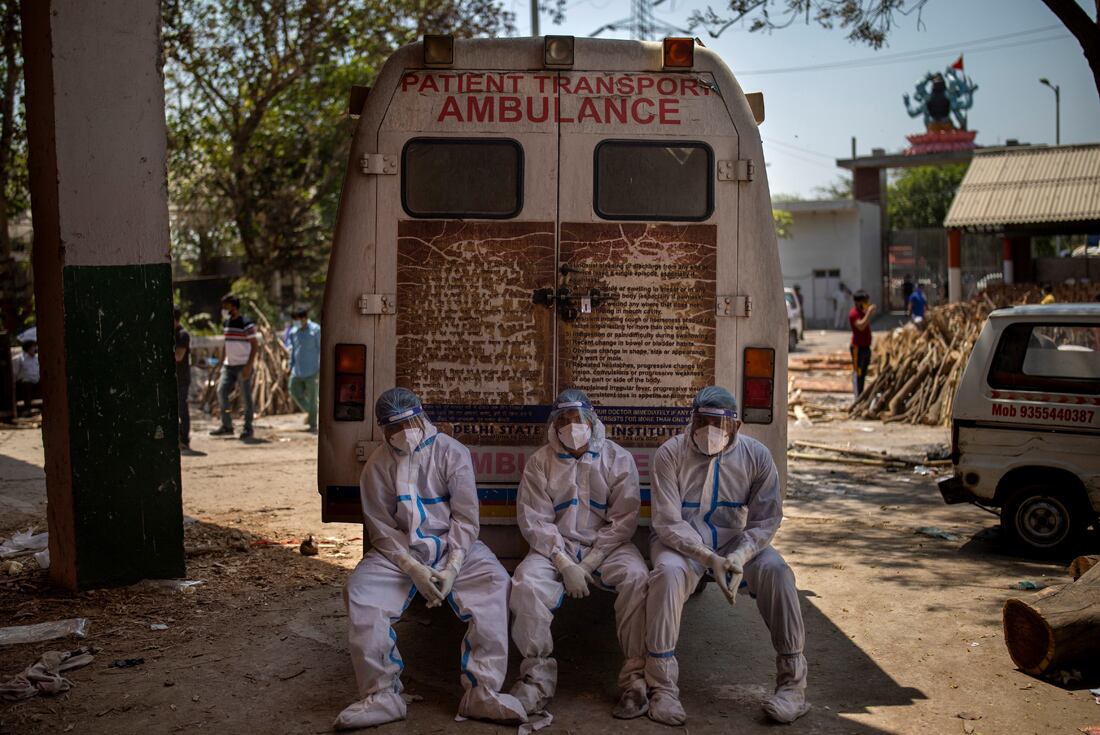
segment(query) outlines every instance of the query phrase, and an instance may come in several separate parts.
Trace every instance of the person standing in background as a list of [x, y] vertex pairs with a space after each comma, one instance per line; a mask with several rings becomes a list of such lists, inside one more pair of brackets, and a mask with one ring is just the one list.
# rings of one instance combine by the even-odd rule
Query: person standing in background
[[848, 316], [849, 323], [852, 333], [850, 347], [853, 369], [853, 386], [855, 398], [858, 399], [864, 388], [866, 373], [869, 366], [871, 355], [872, 334], [870, 324], [871, 319], [876, 310], [876, 306], [869, 303], [869, 296], [866, 291], [860, 289], [853, 295], [854, 305]]
[[226, 294], [222, 299], [224, 347], [218, 393], [221, 411], [221, 426], [209, 433], [213, 436], [233, 435], [234, 431], [232, 424], [230, 397], [234, 385], [239, 385], [239, 390], [244, 406], [244, 427], [239, 438], [245, 441], [253, 437], [253, 418], [252, 375], [256, 354], [257, 329], [254, 323], [240, 312], [240, 299], [236, 295]]
[[307, 423], [311, 432], [317, 432], [318, 381], [320, 367], [321, 329], [319, 325], [309, 320], [308, 308], [298, 307], [293, 311], [291, 317], [295, 320], [286, 337], [286, 342], [290, 351], [290, 368], [289, 391], [294, 401], [307, 415]]
[[834, 329], [841, 329], [845, 326], [845, 322], [849, 309], [849, 305], [851, 293], [844, 283], [840, 282], [833, 296], [835, 308], [834, 315]]
[[181, 452], [190, 452], [190, 428], [189, 405], [188, 401], [190, 385], [191, 351], [191, 336], [181, 324], [182, 308], [176, 304], [173, 309], [174, 343], [174, 354], [178, 399], [179, 423], [179, 440]]
[[1053, 286], [1049, 283], [1047, 283], [1042, 286], [1042, 297], [1040, 303], [1043, 305], [1052, 304], [1056, 302], [1053, 292]]
[[[21, 343], [22, 353], [13, 358], [12, 370], [16, 391], [16, 402], [22, 401], [24, 415], [30, 415], [32, 411], [32, 401], [39, 393], [40, 371], [40, 365], [37, 353], [37, 342], [33, 340], [26, 340]], [[16, 409], [18, 414], [18, 405]]]
[[907, 299], [906, 304], [906, 308], [907, 314], [914, 323], [920, 324], [924, 320], [924, 316], [927, 306], [927, 300], [923, 292], [922, 286], [918, 283]]

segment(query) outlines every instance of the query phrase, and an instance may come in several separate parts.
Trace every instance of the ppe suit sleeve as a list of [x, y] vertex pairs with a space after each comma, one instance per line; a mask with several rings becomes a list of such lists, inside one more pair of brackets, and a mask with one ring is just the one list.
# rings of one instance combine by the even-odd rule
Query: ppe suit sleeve
[[365, 528], [372, 547], [376, 549], [395, 565], [400, 566], [402, 560], [410, 555], [407, 539], [396, 523], [397, 500], [394, 486], [383, 465], [376, 457], [372, 457], [364, 468], [360, 479], [361, 501]]
[[778, 472], [770, 452], [762, 445], [758, 445], [753, 453], [755, 469], [748, 504], [748, 516], [742, 539], [737, 548], [739, 555], [746, 563], [769, 545], [777, 532], [782, 519], [782, 502]]
[[545, 556], [552, 559], [556, 553], [564, 550], [564, 543], [560, 533], [554, 522], [556, 517], [552, 500], [547, 491], [546, 470], [539, 452], [529, 459], [524, 471], [517, 494], [517, 522], [522, 535], [532, 549]]
[[682, 519], [682, 490], [679, 486], [676, 457], [668, 442], [655, 453], [653, 468], [651, 502], [651, 525], [661, 542], [668, 547], [690, 558], [696, 559], [703, 542], [700, 536], [690, 524]]
[[593, 547], [593, 551], [608, 554], [622, 544], [631, 540], [637, 528], [640, 506], [639, 476], [632, 454], [620, 448], [612, 458], [610, 484], [608, 496], [608, 517], [610, 522], [599, 531]]
[[479, 518], [479, 501], [477, 496], [476, 483], [470, 452], [466, 447], [456, 442], [448, 442], [445, 470], [445, 480], [450, 499], [449, 507], [451, 516], [448, 534], [448, 545], [451, 550], [460, 550], [465, 557], [478, 537], [480, 525]]

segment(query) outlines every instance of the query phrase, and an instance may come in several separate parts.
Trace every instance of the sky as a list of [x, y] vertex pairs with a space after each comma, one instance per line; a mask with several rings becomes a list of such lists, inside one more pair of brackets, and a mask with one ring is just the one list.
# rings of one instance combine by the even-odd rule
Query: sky
[[[745, 25], [733, 26], [715, 40], [700, 29], [693, 33], [721, 55], [745, 91], [763, 91], [767, 116], [761, 130], [771, 193], [816, 198], [815, 188], [834, 182], [844, 171], [835, 166], [835, 159], [850, 157], [852, 136], [856, 137], [858, 155], [869, 155], [873, 147], [896, 153], [908, 145], [905, 135], [924, 131], [921, 118], [909, 118], [901, 99], [929, 71], [942, 71], [962, 53], [966, 72], [979, 87], [969, 114], [969, 128], [977, 131], [977, 145], [1002, 145], [1008, 138], [1035, 144], [1055, 143], [1055, 103], [1053, 91], [1037, 81], [1043, 76], [1061, 87], [1061, 143], [1100, 142], [1100, 97], [1079, 44], [1040, 0], [928, 0], [918, 26], [916, 16], [902, 17], [881, 51], [846, 40], [845, 32], [797, 22], [786, 29], [750, 33]], [[587, 36], [604, 24], [630, 16], [630, 0], [568, 0], [565, 23], [555, 26], [547, 13], [542, 13], [540, 33]], [[654, 9], [656, 20], [684, 27], [693, 9], [706, 9], [706, 2], [665, 0]], [[519, 35], [530, 34], [530, 12], [527, 0], [502, 0], [515, 15]], [[604, 32], [601, 37], [629, 38], [629, 32]], [[817, 68], [839, 62], [854, 62], [844, 67]]]

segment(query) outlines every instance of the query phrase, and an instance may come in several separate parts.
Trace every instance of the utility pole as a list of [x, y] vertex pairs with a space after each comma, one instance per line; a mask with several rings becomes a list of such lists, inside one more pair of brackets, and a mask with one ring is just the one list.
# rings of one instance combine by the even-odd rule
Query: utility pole
[[539, 20], [539, 11], [538, 0], [531, 0], [530, 4], [531, 26], [531, 33], [532, 37], [536, 37], [540, 35]]
[[1056, 145], [1060, 145], [1060, 86], [1052, 83], [1046, 78], [1040, 78], [1039, 82], [1053, 90], [1055, 96], [1056, 118]]

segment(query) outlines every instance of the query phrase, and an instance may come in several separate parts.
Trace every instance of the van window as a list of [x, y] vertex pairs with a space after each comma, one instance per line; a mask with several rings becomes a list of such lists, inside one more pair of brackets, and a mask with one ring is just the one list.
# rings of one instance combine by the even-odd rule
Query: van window
[[673, 145], [656, 141], [604, 141], [597, 146], [595, 153], [594, 206], [597, 214], [604, 219], [629, 220], [706, 220], [713, 211], [713, 155], [709, 147], [702, 143], [677, 143]]
[[402, 206], [412, 217], [435, 218], [509, 218], [516, 216], [522, 207], [523, 157], [522, 149], [516, 141], [505, 139], [418, 139], [411, 140], [405, 145], [402, 156]]
[[1100, 325], [1019, 323], [1008, 326], [1003, 332], [991, 365], [988, 381], [992, 388], [1100, 395]]

